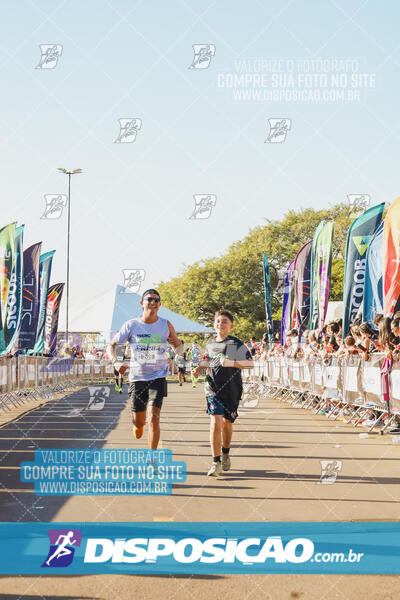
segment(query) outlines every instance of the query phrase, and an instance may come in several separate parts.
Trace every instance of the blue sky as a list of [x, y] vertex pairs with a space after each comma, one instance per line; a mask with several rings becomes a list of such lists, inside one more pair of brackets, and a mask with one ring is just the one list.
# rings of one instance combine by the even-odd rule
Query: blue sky
[[[398, 195], [399, 124], [398, 109], [400, 46], [398, 39], [399, 3], [354, 0], [273, 2], [269, 1], [99, 1], [2, 2], [0, 69], [2, 79], [0, 148], [2, 201], [2, 225], [15, 220], [25, 224], [25, 247], [42, 239], [44, 251], [56, 249], [52, 282], [65, 281], [67, 214], [56, 220], [40, 220], [45, 205], [44, 194], [66, 193], [66, 178], [57, 172], [57, 167], [82, 168], [83, 172], [72, 180], [71, 308], [74, 312], [122, 281], [122, 268], [146, 270], [145, 288], [179, 274], [185, 264], [219, 254], [266, 219], [280, 219], [287, 210], [306, 206], [325, 207], [347, 199], [347, 194], [369, 193], [373, 202], [392, 202]], [[284, 66], [302, 60], [309, 70], [316, 59], [357, 61], [356, 75], [369, 73], [368, 87], [359, 89], [359, 101], [234, 100], [232, 90], [218, 87], [220, 74], [237, 73], [241, 61], [267, 61], [268, 68], [279, 59]], [[209, 219], [189, 220], [194, 205], [193, 194], [215, 194], [218, 200]], [[120, 118], [140, 118], [143, 124], [134, 143], [116, 144]], [[265, 143], [270, 118], [290, 118], [291, 126], [284, 143]], [[54, 69], [35, 69], [40, 59], [39, 44], [60, 44], [64, 49]], [[215, 44], [215, 53], [207, 69], [189, 69], [193, 56], [192, 44]]]

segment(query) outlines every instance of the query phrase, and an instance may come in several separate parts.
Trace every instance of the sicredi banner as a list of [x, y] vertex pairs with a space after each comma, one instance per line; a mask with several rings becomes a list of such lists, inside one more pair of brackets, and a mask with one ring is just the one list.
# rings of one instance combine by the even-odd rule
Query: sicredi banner
[[45, 523], [0, 523], [0, 545], [7, 548], [0, 562], [0, 573], [4, 575], [19, 574], [53, 575], [94, 574], [139, 574], [143, 575], [174, 574], [275, 574], [396, 574], [400, 573], [400, 523], [318, 523], [314, 522], [242, 523], [228, 522], [156, 523], [152, 522], [132, 523], [112, 523], [49, 522]]

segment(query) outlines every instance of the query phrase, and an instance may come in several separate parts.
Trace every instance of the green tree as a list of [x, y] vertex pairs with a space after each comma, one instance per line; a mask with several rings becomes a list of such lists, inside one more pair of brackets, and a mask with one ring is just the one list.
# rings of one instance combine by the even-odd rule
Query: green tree
[[244, 339], [254, 335], [259, 338], [266, 331], [263, 279], [262, 252], [267, 254], [271, 269], [273, 281], [271, 299], [273, 318], [280, 318], [282, 299], [282, 279], [287, 266], [291, 262], [302, 245], [312, 238], [320, 220], [333, 220], [335, 224], [330, 300], [342, 300], [345, 247], [347, 233], [351, 223], [358, 214], [347, 205], [339, 204], [327, 209], [316, 210], [309, 208], [289, 211], [281, 221], [266, 220], [266, 224], [253, 228], [245, 238], [232, 244], [223, 256], [198, 261], [192, 265], [185, 267], [183, 273], [167, 282], [160, 282], [158, 286], [165, 306], [195, 321], [212, 326], [214, 314], [219, 309], [226, 309], [233, 313], [235, 320], [234, 334]]

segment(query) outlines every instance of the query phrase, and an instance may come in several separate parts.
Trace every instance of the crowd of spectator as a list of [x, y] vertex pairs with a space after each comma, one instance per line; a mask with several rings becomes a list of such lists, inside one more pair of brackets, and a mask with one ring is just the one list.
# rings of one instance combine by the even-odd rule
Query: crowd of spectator
[[357, 318], [350, 327], [349, 334], [342, 339], [342, 319], [335, 320], [326, 324], [319, 330], [304, 330], [300, 341], [298, 330], [292, 329], [287, 333], [284, 345], [277, 340], [272, 344], [262, 344], [261, 358], [277, 355], [283, 355], [295, 358], [321, 357], [325, 359], [331, 356], [342, 358], [357, 356], [367, 361], [371, 354], [379, 352], [384, 354], [385, 359], [392, 362], [394, 358], [400, 359], [400, 312], [396, 312], [392, 319], [386, 318], [381, 314], [377, 314], [373, 321], [373, 326], [367, 322], [362, 322], [361, 318]]

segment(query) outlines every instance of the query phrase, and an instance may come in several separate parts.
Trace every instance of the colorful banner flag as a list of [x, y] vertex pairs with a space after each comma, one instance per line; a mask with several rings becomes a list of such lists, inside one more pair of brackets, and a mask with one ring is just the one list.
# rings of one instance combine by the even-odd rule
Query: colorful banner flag
[[0, 311], [1, 315], [0, 324], [1, 331], [0, 338], [0, 351], [4, 351], [5, 349], [4, 327], [6, 322], [7, 304], [7, 300], [10, 281], [13, 263], [13, 259], [15, 243], [15, 238], [16, 224], [15, 222], [3, 227], [0, 231]]
[[265, 302], [266, 318], [268, 338], [269, 342], [271, 342], [273, 337], [272, 314], [271, 303], [271, 279], [270, 274], [269, 263], [267, 257], [263, 251], [263, 272], [264, 280]]
[[330, 287], [330, 281], [332, 258], [334, 222], [330, 222], [321, 221], [317, 228], [312, 242], [311, 265], [311, 288], [312, 294], [311, 298], [310, 321], [310, 329], [314, 329], [321, 328], [324, 324], [328, 303]]
[[364, 296], [364, 292], [366, 269], [366, 254], [368, 245], [381, 221], [384, 208], [384, 202], [368, 209], [354, 220], [348, 231], [346, 242], [344, 281], [343, 302], [343, 316], [342, 333], [343, 339], [348, 335], [351, 325], [357, 316], [359, 310]]
[[383, 237], [383, 312], [385, 317], [392, 317], [398, 299], [400, 295], [400, 197], [393, 202], [388, 211], [384, 220]]
[[64, 286], [64, 283], [59, 283], [50, 287], [47, 298], [45, 323], [44, 332], [44, 346], [43, 350], [45, 355], [54, 355], [56, 350], [58, 325], [59, 313], [61, 299]]
[[294, 294], [295, 322], [294, 326], [298, 331], [300, 337], [304, 331], [308, 326], [310, 315], [310, 284], [312, 240], [311, 240], [303, 245], [296, 256], [294, 266]]
[[384, 224], [382, 221], [371, 240], [368, 247], [366, 257], [366, 271], [364, 292], [363, 305], [363, 313], [362, 320], [371, 324], [376, 314], [383, 314], [383, 232]]
[[291, 325], [291, 318], [293, 302], [293, 274], [294, 260], [289, 265], [285, 273], [284, 282], [284, 289], [283, 302], [281, 324], [281, 345], [283, 346], [286, 341], [286, 332], [290, 329]]
[[38, 321], [34, 348], [28, 352], [28, 354], [32, 353], [37, 354], [43, 353], [44, 339], [44, 330], [46, 314], [46, 309], [49, 287], [52, 263], [52, 261], [55, 251], [51, 251], [41, 255], [39, 265], [39, 300]]
[[12, 352], [14, 346], [17, 342], [20, 328], [22, 309], [22, 293], [23, 271], [23, 239], [24, 225], [16, 228], [13, 263], [7, 298], [6, 313], [6, 320], [4, 328], [4, 339], [6, 346], [4, 353]]
[[29, 349], [33, 348], [35, 343], [38, 318], [39, 296], [39, 266], [41, 246], [41, 242], [31, 246], [23, 252], [23, 278], [22, 311], [18, 344], [18, 350]]

